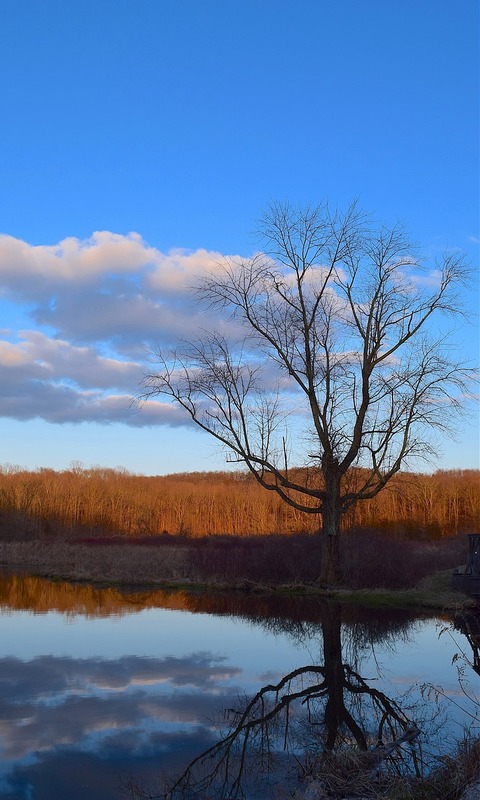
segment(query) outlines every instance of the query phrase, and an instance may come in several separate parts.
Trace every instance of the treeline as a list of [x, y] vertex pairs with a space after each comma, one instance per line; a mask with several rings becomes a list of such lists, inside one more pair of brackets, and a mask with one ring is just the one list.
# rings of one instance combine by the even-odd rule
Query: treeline
[[[299, 512], [282, 502], [276, 494], [260, 487], [248, 473], [193, 473], [151, 477], [134, 475], [123, 470], [74, 468], [59, 472], [48, 469], [29, 471], [7, 466], [0, 469], [0, 536], [15, 535], [15, 528], [26, 526], [28, 536], [54, 536], [67, 533], [112, 534], [147, 536], [165, 534], [199, 537], [216, 534], [238, 535], [291, 534], [317, 531], [319, 524], [318, 516]], [[381, 529], [400, 539], [436, 539], [459, 533], [480, 531], [480, 471], [438, 471], [433, 474], [399, 473], [375, 499], [358, 503], [344, 519], [344, 528]], [[299, 476], [310, 482], [318, 478], [309, 471], [299, 470]], [[361, 480], [361, 471], [349, 476], [350, 481]]]

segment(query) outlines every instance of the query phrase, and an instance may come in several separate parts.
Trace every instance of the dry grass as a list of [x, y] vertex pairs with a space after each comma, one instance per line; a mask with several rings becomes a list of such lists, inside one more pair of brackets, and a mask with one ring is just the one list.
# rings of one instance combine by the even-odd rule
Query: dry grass
[[427, 784], [436, 790], [438, 794], [430, 796], [444, 800], [458, 800], [464, 793], [467, 787], [480, 783], [480, 738], [467, 737], [457, 744], [457, 751], [450, 756], [444, 758], [442, 766], [429, 777]]
[[[149, 537], [100, 537], [84, 539], [60, 539], [0, 540], [0, 569], [50, 578], [55, 577], [94, 583], [116, 583], [157, 586], [168, 584], [237, 588], [262, 590], [319, 591], [317, 581], [320, 568], [320, 550], [318, 537], [306, 534], [286, 537], [281, 535], [258, 537], [206, 537], [199, 539], [167, 536]], [[341, 589], [336, 592], [340, 599], [371, 605], [389, 605], [434, 608], [455, 608], [466, 600], [464, 596], [451, 591], [451, 568], [459, 563], [458, 551], [466, 544], [455, 540], [420, 546], [410, 542], [398, 543], [376, 535], [344, 535], [343, 541], [345, 578]], [[388, 571], [384, 564], [395, 565]]]
[[188, 581], [185, 550], [177, 546], [166, 546], [161, 548], [130, 545], [98, 545], [94, 547], [77, 543], [30, 541], [32, 542], [0, 542], [0, 566], [46, 577], [60, 576], [72, 580], [99, 582], [143, 583], [148, 584]]
[[[462, 800], [467, 789], [480, 783], [480, 738], [467, 737], [457, 745], [457, 750], [450, 756], [445, 756], [440, 767], [423, 778], [415, 778], [396, 774], [394, 769], [384, 769], [372, 775], [370, 753], [360, 753], [354, 750], [348, 750], [338, 754], [330, 754], [318, 759], [310, 774], [310, 782], [306, 789], [299, 789], [294, 796], [295, 800], [369, 800]], [[278, 800], [283, 800], [281, 793]]]

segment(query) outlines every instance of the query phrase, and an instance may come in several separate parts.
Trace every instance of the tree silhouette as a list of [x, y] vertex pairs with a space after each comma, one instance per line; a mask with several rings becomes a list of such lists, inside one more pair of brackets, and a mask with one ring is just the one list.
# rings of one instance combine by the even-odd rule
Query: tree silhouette
[[[214, 331], [199, 331], [194, 341], [181, 341], [172, 352], [155, 352], [153, 369], [145, 376], [143, 398], [165, 395], [181, 406], [199, 427], [214, 436], [238, 462], [244, 464], [267, 491], [275, 492], [294, 509], [321, 516], [322, 552], [320, 583], [326, 586], [338, 584], [340, 577], [339, 536], [342, 516], [360, 500], [374, 499], [409, 458], [427, 457], [436, 451], [432, 432], [451, 429], [465, 394], [466, 371], [449, 349], [447, 339], [437, 326], [437, 316], [462, 313], [456, 291], [467, 275], [462, 256], [455, 251], [427, 269], [401, 227], [376, 226], [354, 203], [346, 212], [331, 212], [327, 205], [299, 208], [275, 202], [259, 222], [263, 251], [249, 260], [232, 260], [215, 266], [200, 287], [198, 299], [228, 315]], [[293, 470], [296, 461], [312, 467], [307, 473]]]

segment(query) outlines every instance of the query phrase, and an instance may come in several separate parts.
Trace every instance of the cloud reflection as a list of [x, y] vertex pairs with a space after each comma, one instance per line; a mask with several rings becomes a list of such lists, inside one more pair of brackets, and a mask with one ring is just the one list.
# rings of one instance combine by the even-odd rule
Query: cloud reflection
[[12, 657], [0, 659], [0, 742], [3, 766], [0, 770], [4, 780], [0, 788], [1, 800], [45, 799], [52, 800], [83, 798], [108, 800], [118, 796], [118, 781], [120, 775], [132, 775], [153, 780], [163, 768], [179, 766], [210, 743], [214, 734], [213, 716], [224, 707], [235, 705], [240, 690], [232, 683], [241, 675], [241, 669], [225, 664], [225, 658], [206, 652], [197, 652], [182, 658], [170, 656], [163, 658], [125, 656], [113, 662], [98, 658], [77, 660], [46, 655], [26, 662]]

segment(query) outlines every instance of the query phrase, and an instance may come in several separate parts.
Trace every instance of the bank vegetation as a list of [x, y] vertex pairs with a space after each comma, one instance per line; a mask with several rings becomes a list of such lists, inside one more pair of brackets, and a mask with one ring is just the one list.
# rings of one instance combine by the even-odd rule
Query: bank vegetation
[[[260, 591], [267, 589], [295, 592], [318, 587], [321, 553], [312, 515], [301, 515], [243, 473], [196, 473], [157, 477], [136, 476], [120, 470], [74, 468], [64, 471], [3, 468], [0, 472], [0, 568], [25, 574], [95, 583], [231, 588]], [[351, 511], [343, 539], [340, 590], [366, 591], [365, 603], [384, 604], [383, 591], [396, 593], [386, 602], [438, 608], [455, 606], [458, 600], [449, 593], [451, 570], [463, 564], [467, 553], [465, 533], [479, 529], [478, 471], [439, 472], [432, 475], [400, 474], [382, 494]], [[303, 479], [312, 479], [305, 469]]]

